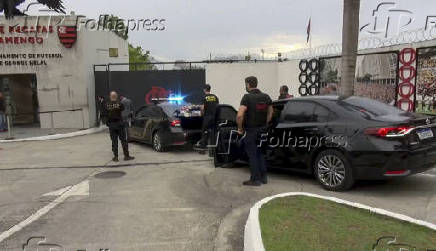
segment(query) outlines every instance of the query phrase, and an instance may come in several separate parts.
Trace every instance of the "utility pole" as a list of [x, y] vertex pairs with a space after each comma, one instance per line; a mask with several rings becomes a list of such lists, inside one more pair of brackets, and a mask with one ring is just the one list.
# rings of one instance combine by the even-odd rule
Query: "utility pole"
[[359, 23], [360, 0], [344, 0], [343, 24], [342, 41], [341, 76], [340, 89], [339, 87], [340, 94], [346, 96], [352, 96], [354, 92], [354, 88], [356, 65], [357, 53], [358, 49]]

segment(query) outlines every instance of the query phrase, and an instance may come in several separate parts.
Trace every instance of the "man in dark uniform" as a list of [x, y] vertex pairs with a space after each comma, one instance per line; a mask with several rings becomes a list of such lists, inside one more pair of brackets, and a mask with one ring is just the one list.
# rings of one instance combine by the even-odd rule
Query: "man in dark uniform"
[[207, 83], [204, 89], [205, 96], [203, 100], [202, 109], [203, 116], [202, 137], [199, 142], [195, 145], [195, 149], [200, 150], [206, 150], [207, 148], [208, 141], [211, 135], [215, 128], [216, 120], [217, 109], [219, 102], [218, 96], [211, 94], [211, 86]]
[[272, 101], [268, 95], [261, 92], [257, 87], [258, 81], [256, 77], [250, 76], [245, 79], [246, 89], [248, 93], [243, 96], [237, 116], [238, 132], [241, 135], [245, 133], [244, 144], [245, 142], [245, 149], [249, 158], [249, 160], [251, 175], [250, 180], [243, 182], [243, 185], [254, 186], [260, 186], [262, 183], [267, 185], [267, 176], [266, 163], [261, 148], [258, 144], [258, 140], [261, 134], [266, 132], [268, 124], [270, 123], [273, 114]]
[[286, 99], [290, 98], [294, 97], [293, 96], [289, 94], [289, 90], [288, 86], [284, 85], [280, 87], [279, 91], [280, 95], [279, 94], [278, 100]]
[[129, 155], [128, 144], [126, 137], [125, 128], [125, 124], [122, 118], [122, 112], [124, 108], [123, 104], [119, 101], [117, 92], [110, 92], [110, 100], [105, 103], [105, 113], [107, 124], [109, 128], [111, 141], [112, 141], [112, 149], [114, 156], [112, 160], [115, 162], [118, 162], [118, 138], [120, 139], [123, 150], [124, 156], [124, 160], [129, 161], [135, 159]]

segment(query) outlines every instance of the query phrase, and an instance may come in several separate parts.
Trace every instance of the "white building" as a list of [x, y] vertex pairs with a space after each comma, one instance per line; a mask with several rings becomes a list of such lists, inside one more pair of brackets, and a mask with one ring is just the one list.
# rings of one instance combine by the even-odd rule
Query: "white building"
[[0, 90], [6, 97], [8, 108], [14, 115], [13, 120], [15, 124], [31, 123], [36, 125], [39, 120], [41, 128], [50, 128], [52, 124], [56, 128], [87, 128], [95, 125], [96, 119], [94, 77], [93, 64], [128, 63], [128, 43], [113, 32], [105, 30], [91, 30], [77, 24], [84, 18], [73, 15], [68, 16], [16, 17], [11, 20], [6, 20], [0, 16]]

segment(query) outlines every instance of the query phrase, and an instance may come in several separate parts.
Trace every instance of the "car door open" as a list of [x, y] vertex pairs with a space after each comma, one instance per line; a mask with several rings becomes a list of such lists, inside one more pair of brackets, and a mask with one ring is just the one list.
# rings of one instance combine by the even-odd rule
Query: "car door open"
[[237, 134], [237, 124], [236, 120], [237, 112], [233, 107], [226, 105], [220, 105], [218, 109], [219, 109], [217, 116], [216, 135], [215, 134], [216, 142], [215, 147], [214, 162], [215, 166], [221, 166], [225, 164], [231, 163], [240, 158], [242, 154], [243, 148], [241, 140], [242, 136]]

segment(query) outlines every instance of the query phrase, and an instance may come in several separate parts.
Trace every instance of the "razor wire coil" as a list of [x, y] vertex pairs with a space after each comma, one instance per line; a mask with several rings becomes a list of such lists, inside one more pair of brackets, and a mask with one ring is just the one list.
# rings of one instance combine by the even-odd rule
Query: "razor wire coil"
[[[374, 49], [399, 45], [403, 44], [407, 44], [416, 43], [434, 40], [436, 39], [436, 25], [426, 29], [423, 28], [415, 30], [401, 32], [396, 36], [385, 38], [378, 37], [374, 36], [368, 37], [364, 37], [359, 39], [358, 49], [361, 50]], [[342, 54], [342, 45], [339, 43], [334, 44], [332, 43], [311, 48], [307, 48], [291, 51], [285, 54], [286, 58], [291, 59], [307, 59], [317, 57], [337, 56]]]

